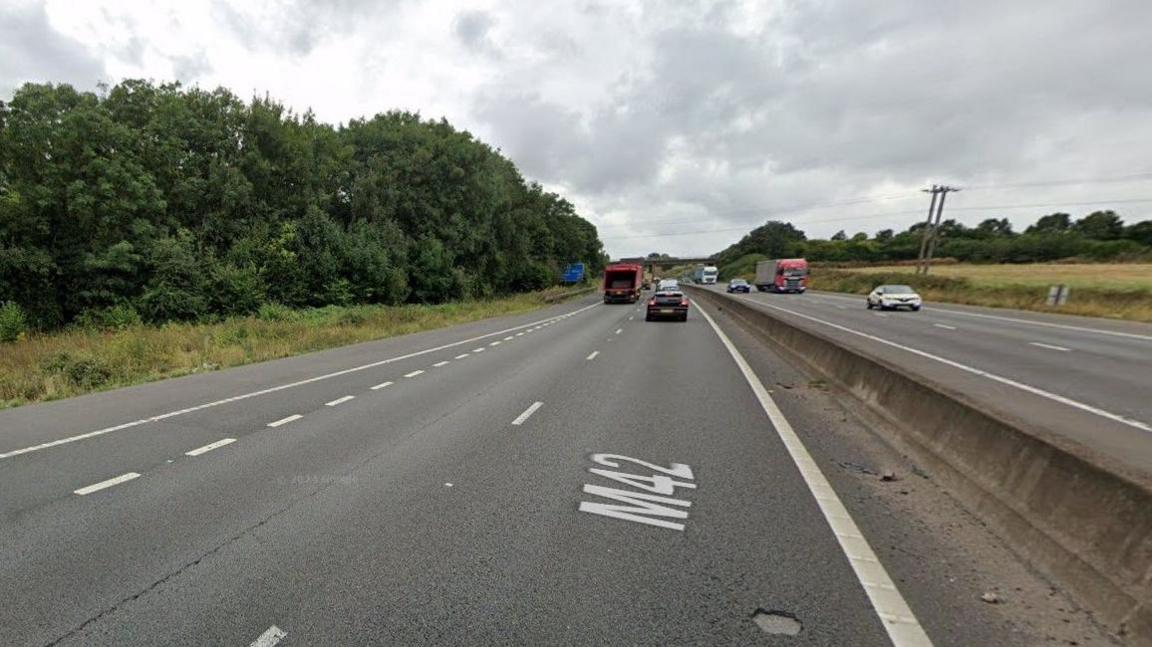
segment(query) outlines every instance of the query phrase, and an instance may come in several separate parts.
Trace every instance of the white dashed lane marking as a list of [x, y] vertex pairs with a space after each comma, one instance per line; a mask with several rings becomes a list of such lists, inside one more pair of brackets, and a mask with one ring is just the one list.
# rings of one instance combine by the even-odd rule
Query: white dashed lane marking
[[1069, 352], [1072, 350], [1065, 347], [1054, 345], [1037, 342], [1029, 342], [1029, 344], [1034, 346], [1057, 351], [1064, 352]]
[[140, 473], [131, 472], [88, 486], [75, 490], [74, 494], [84, 496], [140, 477]]
[[231, 438], [225, 438], [215, 442], [189, 451], [184, 454], [187, 456], [197, 456], [232, 443], [237, 439]]
[[249, 645], [249, 647], [273, 647], [279, 643], [288, 633], [273, 625]]
[[586, 357], [586, 360], [591, 360], [595, 359], [598, 355], [600, 351], [594, 351]]
[[277, 427], [294, 421], [302, 418], [303, 416], [299, 414], [294, 414], [289, 416], [273, 422], [267, 424], [268, 427]]
[[370, 386], [371, 390], [379, 390], [389, 386], [393, 384], [392, 380], [375, 385], [371, 387]]
[[947, 325], [946, 324], [934, 323], [933, 326], [944, 329], [949, 330], [956, 330], [957, 328], [953, 326]]
[[411, 378], [422, 374], [425, 372], [422, 370], [416, 370], [411, 372], [404, 375], [403, 377], [407, 378]]
[[542, 402], [537, 401], [532, 404], [510, 424], [520, 426], [534, 413], [542, 406]]
[[450, 361], [446, 360], [445, 360], [433, 364], [433, 367], [442, 367], [450, 363]]
[[469, 353], [463, 353], [461, 354], [456, 356], [454, 359], [458, 360], [466, 358], [469, 356]]
[[348, 395], [326, 403], [326, 406], [333, 407], [337, 406], [341, 404], [350, 401], [356, 397], [352, 395]]

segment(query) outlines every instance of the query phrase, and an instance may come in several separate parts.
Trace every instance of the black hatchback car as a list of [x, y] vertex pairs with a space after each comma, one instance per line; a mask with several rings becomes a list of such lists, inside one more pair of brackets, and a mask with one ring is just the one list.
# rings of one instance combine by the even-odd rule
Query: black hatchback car
[[647, 302], [646, 321], [652, 321], [658, 319], [675, 319], [682, 322], [687, 320], [689, 303], [683, 292], [672, 290], [659, 291]]
[[750, 293], [751, 287], [747, 281], [743, 279], [734, 279], [729, 282], [727, 289], [727, 293]]

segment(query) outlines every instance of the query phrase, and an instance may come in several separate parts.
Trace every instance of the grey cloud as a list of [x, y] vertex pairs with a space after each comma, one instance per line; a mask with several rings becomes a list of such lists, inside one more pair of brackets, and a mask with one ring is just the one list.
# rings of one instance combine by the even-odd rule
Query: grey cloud
[[470, 51], [478, 53], [485, 53], [498, 54], [498, 50], [489, 35], [495, 23], [491, 15], [483, 11], [466, 11], [459, 14], [454, 21], [453, 31], [458, 40]]
[[250, 5], [230, 3], [225, 0], [214, 0], [213, 9], [218, 21], [250, 49], [285, 50], [299, 56], [308, 55], [320, 42], [354, 30], [358, 24], [394, 7], [400, 0], [382, 2], [378, 0], [294, 0], [278, 4], [274, 13], [257, 14]]
[[43, 6], [38, 4], [17, 4], [0, 8], [0, 98], [10, 98], [17, 87], [26, 82], [70, 83], [79, 87], [92, 88], [106, 76], [101, 62], [83, 45], [54, 31], [48, 21]]

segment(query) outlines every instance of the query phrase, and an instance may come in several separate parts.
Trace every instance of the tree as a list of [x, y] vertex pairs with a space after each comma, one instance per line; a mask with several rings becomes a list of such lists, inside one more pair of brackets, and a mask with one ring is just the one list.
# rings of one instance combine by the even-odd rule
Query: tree
[[1152, 247], [1152, 220], [1146, 220], [1127, 226], [1124, 232], [1124, 238], [1134, 241], [1140, 244]]
[[990, 218], [982, 221], [975, 229], [976, 233], [984, 238], [991, 237], [1009, 237], [1014, 235], [1011, 225], [1007, 218], [1002, 218], [998, 219]]
[[1054, 213], [1040, 217], [1036, 223], [1026, 229], [1026, 233], [1063, 233], [1071, 230], [1071, 216], [1066, 213]]
[[1072, 226], [1072, 231], [1079, 233], [1088, 239], [1105, 241], [1110, 240], [1116, 240], [1122, 237], [1124, 229], [1122, 220], [1113, 210], [1093, 212], [1075, 222]]
[[847, 240], [847, 236], [845, 230], [840, 230], [834, 234], [829, 240], [836, 241], [842, 241]]

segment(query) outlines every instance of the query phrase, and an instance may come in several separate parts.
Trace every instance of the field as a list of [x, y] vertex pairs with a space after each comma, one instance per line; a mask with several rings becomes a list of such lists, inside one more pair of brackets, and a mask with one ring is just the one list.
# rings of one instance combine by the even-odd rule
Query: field
[[[935, 266], [931, 269], [932, 275], [968, 279], [975, 286], [1029, 285], [1045, 287], [1058, 284], [1064, 284], [1074, 288], [1133, 289], [1152, 290], [1152, 264], [1023, 264], [979, 265], [958, 263]], [[910, 266], [878, 266], [854, 268], [850, 271], [865, 273], [914, 273], [915, 268]]]
[[[881, 266], [840, 269], [815, 267], [812, 271], [810, 286], [814, 289], [860, 294], [865, 294], [880, 283], [906, 283], [912, 285], [929, 301], [935, 301], [1133, 320], [1152, 323], [1152, 264], [1038, 264], [994, 265], [948, 264], [933, 268], [929, 276], [916, 275], [912, 266]], [[1070, 286], [1070, 297], [1066, 305], [1053, 308], [1046, 304], [1048, 285], [1064, 284]]]
[[35, 334], [12, 343], [0, 344], [0, 408], [79, 395], [122, 386], [285, 357], [318, 350], [500, 316], [523, 313], [589, 291], [557, 288], [505, 298], [434, 305], [328, 307], [302, 310], [275, 307], [263, 308], [258, 315], [204, 324], [167, 324], [159, 327], [141, 325], [113, 331], [73, 329], [47, 334]]

